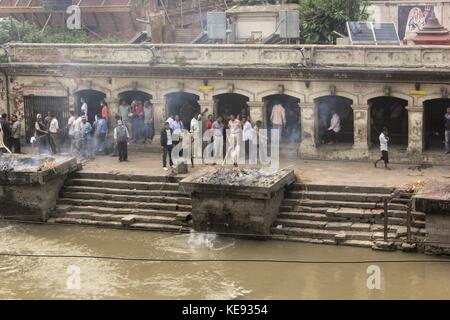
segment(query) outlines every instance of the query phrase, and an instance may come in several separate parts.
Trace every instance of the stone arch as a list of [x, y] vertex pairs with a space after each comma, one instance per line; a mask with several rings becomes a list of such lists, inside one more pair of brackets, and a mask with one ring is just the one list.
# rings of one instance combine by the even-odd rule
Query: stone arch
[[91, 88], [85, 89], [80, 89], [73, 93], [75, 105], [75, 112], [80, 115], [81, 111], [81, 106], [82, 104], [81, 99], [83, 98], [86, 102], [88, 106], [88, 121], [94, 121], [96, 115], [100, 113], [101, 109], [101, 104], [100, 104], [103, 100], [107, 99], [108, 95], [103, 91], [94, 89], [94, 86], [91, 86]]
[[155, 99], [155, 91], [150, 89], [149, 88], [144, 86], [140, 86], [134, 87], [130, 85], [129, 85], [114, 89], [116, 90], [112, 90], [113, 97], [118, 97], [121, 93], [125, 92], [138, 91], [145, 93], [153, 97], [151, 98], [154, 99]]
[[[408, 142], [408, 113], [407, 109], [408, 103], [411, 103], [411, 99], [409, 101], [398, 96], [390, 95], [389, 96], [382, 94], [383, 95], [374, 96], [367, 100], [368, 112], [368, 125], [369, 141], [374, 145], [379, 145], [379, 138], [378, 138], [384, 127], [389, 128], [390, 144], [407, 146]], [[364, 97], [368, 97], [372, 95], [367, 95]]]
[[441, 92], [437, 93], [438, 92], [434, 93], [433, 93], [422, 96], [417, 98], [417, 106], [419, 107], [423, 106], [426, 101], [440, 99], [445, 99], [445, 98]]
[[391, 95], [387, 95], [382, 91], [378, 90], [369, 93], [362, 96], [361, 103], [366, 103], [370, 100], [374, 98], [383, 97], [389, 97], [398, 98], [407, 101], [407, 105], [409, 106], [413, 106], [414, 104], [414, 97], [403, 93], [397, 92], [393, 92], [389, 94]]
[[443, 97], [441, 93], [437, 94], [429, 95], [423, 101], [421, 106], [423, 106], [423, 114], [422, 133], [423, 135], [424, 149], [428, 149], [441, 150], [445, 148], [445, 136], [444, 115], [447, 109], [450, 105], [450, 97]]
[[[257, 93], [256, 96], [256, 101], [260, 101], [261, 100], [265, 97], [273, 95], [277, 95], [281, 93], [276, 89], [270, 89], [268, 90], [262, 91]], [[294, 97], [300, 100], [300, 102], [304, 102], [305, 100], [305, 94], [301, 93], [298, 92], [293, 90], [285, 89], [282, 94], [283, 94]]]
[[314, 103], [317, 99], [328, 96], [333, 96], [346, 98], [350, 100], [352, 100], [352, 104], [355, 105], [359, 103], [359, 99], [358, 95], [353, 94], [345, 91], [336, 91], [336, 95], [330, 95], [330, 91], [328, 90], [324, 90], [322, 91], [310, 94], [307, 97], [307, 101], [311, 103]]
[[83, 85], [78, 87], [72, 91], [72, 95], [76, 95], [78, 93], [82, 91], [91, 90], [102, 92], [106, 95], [106, 98], [108, 98], [112, 97], [112, 90], [102, 86], [98, 85], [93, 82], [92, 81], [92, 85], [90, 86]]
[[228, 87], [224, 87], [222, 88], [214, 89], [213, 92], [212, 96], [217, 96], [222, 94], [231, 93], [239, 94], [245, 96], [250, 100], [248, 101], [255, 101], [255, 93], [241, 88], [235, 87], [233, 91], [234, 92], [229, 92], [229, 88]]
[[[354, 141], [354, 113], [352, 106], [356, 101], [350, 98], [358, 99], [355, 95], [350, 94], [346, 94], [346, 96], [338, 95], [330, 95], [328, 91], [326, 91], [327, 95], [319, 94], [315, 94], [318, 96], [314, 98], [315, 130], [316, 144], [318, 145], [329, 142], [342, 143], [348, 143], [353, 145]], [[338, 116], [339, 129], [335, 130], [328, 130], [335, 112]]]
[[183, 92], [192, 94], [196, 95], [201, 99], [204, 95], [205, 94], [201, 91], [193, 88], [188, 87], [184, 87], [183, 90], [179, 90], [181, 89], [177, 87], [169, 87], [171, 88], [164, 89], [160, 91], [162, 97], [166, 98], [167, 95], [172, 93]]

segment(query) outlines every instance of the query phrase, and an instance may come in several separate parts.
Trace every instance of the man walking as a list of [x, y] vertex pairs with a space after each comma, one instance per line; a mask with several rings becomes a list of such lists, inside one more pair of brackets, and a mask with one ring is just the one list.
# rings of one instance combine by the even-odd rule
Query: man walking
[[388, 167], [389, 160], [388, 153], [388, 144], [389, 140], [388, 133], [388, 128], [384, 127], [382, 132], [379, 137], [381, 154], [381, 158], [374, 163], [374, 165], [376, 168], [379, 161], [384, 161], [386, 170], [390, 170], [392, 169]]
[[19, 154], [21, 153], [21, 145], [20, 141], [21, 131], [21, 123], [18, 119], [16, 115], [13, 115], [12, 118], [12, 133], [11, 131], [12, 137], [12, 144], [13, 152]]
[[50, 115], [51, 119], [49, 123], [49, 128], [48, 130], [49, 134], [50, 146], [53, 154], [57, 154], [59, 151], [59, 143], [58, 139], [59, 131], [59, 124], [53, 112], [51, 112]]
[[450, 154], [450, 107], [448, 107], [445, 116], [445, 146], [446, 154]]
[[114, 130], [114, 139], [117, 145], [118, 152], [119, 158], [119, 162], [125, 161], [126, 163], [128, 160], [128, 154], [127, 149], [128, 141], [130, 137], [129, 132], [126, 126], [124, 125], [122, 120], [118, 120], [116, 128]]
[[161, 145], [163, 148], [163, 160], [162, 158], [163, 163], [163, 167], [164, 171], [168, 171], [167, 164], [167, 155], [169, 158], [169, 163], [171, 167], [172, 168], [173, 168], [173, 164], [171, 152], [172, 152], [173, 145], [172, 136], [173, 131], [170, 127], [170, 126], [169, 122], [165, 122], [164, 127], [161, 131], [160, 135], [161, 139]]

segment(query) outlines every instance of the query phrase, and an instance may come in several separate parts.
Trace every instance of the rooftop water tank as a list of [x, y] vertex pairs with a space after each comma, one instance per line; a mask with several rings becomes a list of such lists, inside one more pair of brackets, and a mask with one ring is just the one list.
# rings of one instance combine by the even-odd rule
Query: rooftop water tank
[[207, 12], [207, 34], [209, 39], [226, 39], [226, 31], [227, 27], [226, 14], [225, 12], [215, 11], [211, 11], [213, 12]]

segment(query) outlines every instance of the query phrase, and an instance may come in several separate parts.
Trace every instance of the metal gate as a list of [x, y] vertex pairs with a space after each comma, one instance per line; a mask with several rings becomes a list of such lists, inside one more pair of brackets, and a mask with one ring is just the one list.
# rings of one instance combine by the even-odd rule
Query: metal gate
[[37, 114], [41, 114], [43, 119], [47, 116], [48, 112], [53, 112], [55, 116], [59, 123], [60, 131], [63, 133], [69, 117], [69, 105], [67, 97], [39, 96], [24, 96], [24, 107], [26, 135], [26, 142], [29, 143], [32, 136], [34, 136], [35, 130], [35, 123]]

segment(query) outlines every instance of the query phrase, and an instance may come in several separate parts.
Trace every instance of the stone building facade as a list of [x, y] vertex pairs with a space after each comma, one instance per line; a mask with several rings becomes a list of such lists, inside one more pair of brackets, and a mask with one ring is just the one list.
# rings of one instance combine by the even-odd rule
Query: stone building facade
[[[299, 139], [295, 141], [301, 158], [316, 159], [369, 160], [379, 156], [377, 139], [380, 125], [388, 125], [393, 134], [392, 155], [394, 162], [450, 164], [450, 157], [443, 154], [442, 133], [444, 112], [450, 101], [448, 96], [450, 73], [450, 47], [371, 46], [221, 45], [81, 45], [11, 44], [6, 47], [1, 58], [0, 107], [4, 112], [24, 114], [27, 129], [33, 120], [27, 118], [40, 97], [57, 100], [57, 108], [77, 111], [80, 96], [99, 97], [109, 103], [112, 115], [117, 112], [120, 99], [136, 95], [152, 101], [154, 108], [155, 125], [158, 132], [170, 112], [185, 112], [184, 120], [190, 121], [188, 109], [194, 112], [208, 108], [210, 114], [235, 113], [246, 110], [252, 121], [262, 120], [266, 127], [270, 125], [270, 106], [280, 100], [295, 119], [292, 126], [300, 129]], [[331, 109], [339, 112], [343, 122], [343, 140], [331, 146], [321, 144], [321, 134], [329, 119]]]

